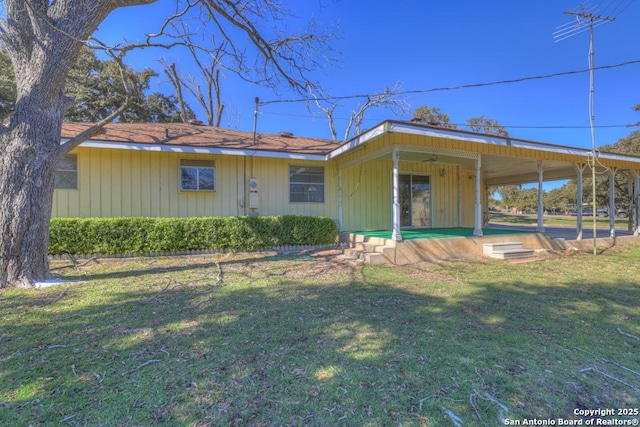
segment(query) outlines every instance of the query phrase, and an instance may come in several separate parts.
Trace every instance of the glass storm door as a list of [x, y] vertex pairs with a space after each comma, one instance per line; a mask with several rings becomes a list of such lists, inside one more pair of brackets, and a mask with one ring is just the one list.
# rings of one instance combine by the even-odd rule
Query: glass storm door
[[418, 228], [431, 227], [431, 222], [430, 207], [431, 203], [430, 180], [430, 176], [414, 175], [399, 175], [400, 215], [400, 221], [401, 227]]

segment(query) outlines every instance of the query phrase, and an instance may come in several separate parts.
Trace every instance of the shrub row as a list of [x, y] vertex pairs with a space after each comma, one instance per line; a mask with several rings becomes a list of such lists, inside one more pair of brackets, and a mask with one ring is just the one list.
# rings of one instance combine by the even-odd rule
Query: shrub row
[[49, 255], [57, 255], [65, 253], [74, 254], [115, 254], [173, 252], [183, 252], [193, 250], [203, 250], [250, 251], [283, 246], [331, 244], [337, 242], [338, 228], [331, 218], [290, 215], [277, 216], [209, 217], [187, 218], [55, 218], [51, 219]]

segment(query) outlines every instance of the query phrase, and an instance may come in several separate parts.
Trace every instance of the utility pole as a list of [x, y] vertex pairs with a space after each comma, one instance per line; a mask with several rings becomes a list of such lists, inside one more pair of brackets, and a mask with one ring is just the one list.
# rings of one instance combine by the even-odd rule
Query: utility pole
[[597, 256], [597, 250], [596, 246], [597, 238], [597, 224], [596, 220], [597, 216], [596, 187], [596, 170], [597, 156], [595, 140], [595, 106], [594, 58], [595, 54], [594, 49], [594, 27], [602, 24], [608, 22], [615, 20], [615, 17], [609, 17], [598, 14], [595, 6], [588, 9], [584, 4], [580, 4], [579, 10], [565, 11], [565, 14], [571, 15], [575, 17], [575, 21], [561, 26], [554, 34], [556, 42], [564, 40], [584, 31], [587, 27], [590, 35], [589, 42], [589, 56], [588, 58], [590, 75], [589, 108], [591, 139], [591, 143], [592, 149], [590, 158], [588, 162], [592, 172], [592, 195], [593, 235], [593, 254]]

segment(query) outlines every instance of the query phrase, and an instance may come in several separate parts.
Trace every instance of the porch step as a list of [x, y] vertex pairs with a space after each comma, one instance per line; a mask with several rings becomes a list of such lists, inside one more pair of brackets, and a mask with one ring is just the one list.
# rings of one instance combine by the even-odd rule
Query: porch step
[[502, 251], [516, 249], [523, 249], [523, 243], [519, 242], [496, 242], [494, 243], [487, 243], [483, 244], [483, 255], [490, 256], [492, 252], [498, 251]]
[[535, 257], [535, 251], [530, 249], [526, 249], [522, 248], [523, 249], [515, 249], [500, 251], [495, 251], [489, 255], [492, 258], [496, 258], [505, 260], [520, 259], [530, 258]]
[[363, 248], [345, 248], [343, 255], [343, 259], [347, 260], [356, 261], [360, 261], [366, 264], [383, 264], [387, 262], [386, 258], [381, 252], [369, 251]]
[[337, 258], [347, 261], [371, 264], [383, 264], [392, 260], [395, 254], [395, 242], [387, 239], [359, 234], [345, 233], [341, 236], [341, 241], [349, 246], [344, 249], [343, 255]]
[[354, 249], [362, 249], [366, 253], [377, 253], [381, 254], [385, 256], [392, 256], [394, 251], [393, 247], [383, 243], [377, 242], [372, 242], [367, 242], [357, 243], [354, 247]]
[[499, 242], [497, 243], [491, 243], [483, 244], [483, 255], [493, 258], [506, 260], [530, 258], [535, 257], [535, 250], [524, 248], [522, 242]]

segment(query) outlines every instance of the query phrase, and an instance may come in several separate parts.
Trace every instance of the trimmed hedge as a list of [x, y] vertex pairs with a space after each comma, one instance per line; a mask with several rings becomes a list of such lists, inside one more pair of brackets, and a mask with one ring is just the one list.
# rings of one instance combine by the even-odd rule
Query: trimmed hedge
[[224, 250], [234, 252], [267, 249], [279, 246], [312, 245], [332, 244], [336, 242], [338, 233], [337, 225], [331, 218], [290, 215], [278, 216], [206, 217], [182, 218], [55, 218], [51, 219], [49, 255], [57, 255], [65, 253], [74, 254], [135, 254], [173, 252], [184, 252], [192, 250]]

